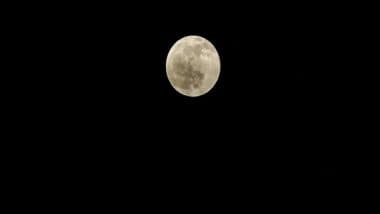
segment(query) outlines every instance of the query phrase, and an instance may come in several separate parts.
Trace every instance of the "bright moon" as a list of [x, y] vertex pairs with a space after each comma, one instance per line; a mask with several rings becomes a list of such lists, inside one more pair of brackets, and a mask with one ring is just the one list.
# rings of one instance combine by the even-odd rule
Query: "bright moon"
[[186, 36], [179, 40], [171, 47], [166, 60], [166, 72], [170, 83], [176, 91], [186, 96], [195, 97], [203, 95], [212, 89], [216, 83], [218, 79], [220, 71], [220, 59], [216, 49], [207, 39], [199, 36]]

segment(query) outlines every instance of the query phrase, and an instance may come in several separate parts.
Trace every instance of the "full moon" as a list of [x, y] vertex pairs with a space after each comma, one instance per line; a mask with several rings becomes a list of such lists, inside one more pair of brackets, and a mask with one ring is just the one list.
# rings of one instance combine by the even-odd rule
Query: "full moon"
[[220, 59], [217, 51], [210, 41], [200, 36], [186, 36], [177, 41], [171, 48], [166, 59], [166, 72], [170, 83], [177, 92], [186, 96], [193, 97], [197, 97], [205, 94], [213, 88], [219, 78], [220, 68]]

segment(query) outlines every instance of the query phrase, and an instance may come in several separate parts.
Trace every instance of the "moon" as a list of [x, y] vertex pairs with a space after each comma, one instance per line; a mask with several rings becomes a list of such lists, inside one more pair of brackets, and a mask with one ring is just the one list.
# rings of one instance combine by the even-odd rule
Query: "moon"
[[166, 73], [170, 83], [176, 91], [183, 95], [191, 97], [197, 97], [205, 94], [213, 88], [219, 77], [221, 67], [219, 54], [213, 44], [209, 41], [201, 36], [191, 35], [192, 36], [187, 36], [180, 39], [171, 47], [166, 60]]

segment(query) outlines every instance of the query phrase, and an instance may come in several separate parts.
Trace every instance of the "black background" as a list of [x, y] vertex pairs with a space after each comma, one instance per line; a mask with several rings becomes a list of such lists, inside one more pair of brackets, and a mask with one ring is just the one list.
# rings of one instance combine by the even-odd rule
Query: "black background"
[[[25, 20], [31, 53], [36, 60], [31, 60], [37, 72], [31, 74], [36, 81], [31, 91], [24, 92], [31, 98], [28, 103], [33, 119], [30, 125], [39, 130], [42, 140], [52, 144], [41, 144], [40, 151], [46, 155], [40, 162], [49, 163], [54, 177], [64, 180], [69, 189], [71, 183], [93, 191], [101, 189], [132, 189], [142, 195], [157, 197], [164, 195], [195, 195], [199, 197], [221, 197], [235, 195], [242, 197], [257, 192], [264, 194], [311, 194], [320, 197], [331, 197], [352, 163], [345, 151], [350, 120], [347, 104], [355, 91], [346, 79], [352, 69], [356, 66], [351, 54], [356, 48], [350, 41], [355, 36], [352, 26], [355, 21], [345, 14], [344, 5], [234, 4], [209, 5], [203, 2], [170, 4], [150, 3], [145, 6], [98, 4], [52, 6], [42, 14], [34, 14], [37, 19]], [[215, 87], [206, 95], [196, 98], [183, 97], [173, 89], [166, 77], [165, 60], [170, 47], [179, 39], [188, 35], [200, 35], [213, 43], [221, 57], [221, 74]]]

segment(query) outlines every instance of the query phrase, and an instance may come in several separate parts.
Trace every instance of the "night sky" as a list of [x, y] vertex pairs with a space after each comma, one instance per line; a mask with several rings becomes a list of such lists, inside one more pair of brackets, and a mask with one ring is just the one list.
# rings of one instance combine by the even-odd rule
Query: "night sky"
[[[61, 157], [59, 166], [88, 178], [96, 175], [118, 187], [125, 180], [126, 184], [147, 193], [152, 191], [158, 197], [162, 191], [177, 194], [190, 191], [203, 197], [208, 194], [243, 194], [256, 191], [264, 193], [279, 190], [303, 193], [317, 192], [328, 196], [352, 163], [345, 157], [344, 149], [350, 118], [346, 105], [353, 90], [340, 72], [352, 69], [350, 38], [350, 22], [342, 18], [341, 7], [309, 5], [267, 4], [208, 5], [200, 2], [191, 4], [179, 3], [170, 7], [149, 4], [149, 8], [162, 7], [154, 13], [149, 12], [142, 6], [130, 7], [125, 4], [115, 5], [83, 5], [60, 11], [50, 11], [56, 18], [47, 20], [42, 16], [43, 24], [35, 24], [30, 32], [37, 32], [40, 27], [45, 34], [37, 36], [45, 45], [41, 53], [47, 63], [42, 69], [45, 73], [39, 77], [44, 86], [36, 85], [43, 94], [33, 98], [33, 102], [43, 101], [46, 105], [39, 109], [46, 115], [47, 124], [59, 124], [60, 129], [49, 125], [49, 136], [63, 142], [56, 146], [51, 156]], [[166, 76], [165, 61], [170, 47], [179, 39], [188, 35], [199, 35], [209, 40], [217, 48], [221, 61], [221, 72], [215, 87], [204, 96], [193, 98], [182, 96], [172, 88]]]

